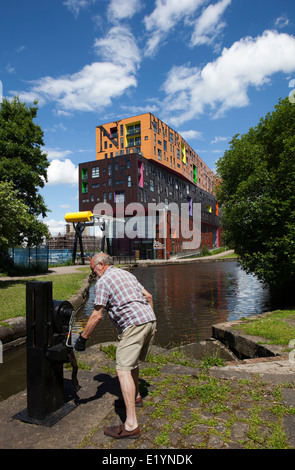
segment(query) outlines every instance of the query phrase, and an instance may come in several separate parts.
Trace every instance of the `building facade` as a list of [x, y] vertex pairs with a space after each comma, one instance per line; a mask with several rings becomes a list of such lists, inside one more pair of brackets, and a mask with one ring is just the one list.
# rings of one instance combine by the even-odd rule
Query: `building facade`
[[[93, 211], [96, 204], [107, 203], [112, 207], [114, 217], [119, 203], [124, 203], [125, 207], [134, 202], [140, 203], [145, 211], [145, 219], [149, 218], [148, 207], [152, 204], [162, 204], [167, 210], [172, 203], [180, 206], [185, 203], [191, 206], [195, 203], [201, 203], [201, 245], [206, 245], [210, 248], [221, 245], [220, 218], [215, 195], [216, 179], [215, 175], [178, 133], [150, 113], [140, 115], [97, 126], [96, 131], [96, 160], [79, 164], [79, 211]], [[184, 239], [180, 230], [176, 237], [173, 231], [171, 215], [168, 209], [165, 213], [165, 225], [166, 237], [159, 238], [159, 214], [155, 217], [153, 230], [146, 229], [145, 236], [132, 238], [111, 236], [109, 240], [111, 255], [135, 254], [141, 258], [168, 257], [184, 252]]]

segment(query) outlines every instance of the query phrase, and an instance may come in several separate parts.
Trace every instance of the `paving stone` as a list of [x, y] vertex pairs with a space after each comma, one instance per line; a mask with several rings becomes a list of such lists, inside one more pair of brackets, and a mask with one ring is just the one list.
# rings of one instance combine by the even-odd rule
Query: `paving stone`
[[245, 423], [237, 422], [238, 423], [234, 423], [231, 429], [231, 438], [236, 440], [243, 439], [247, 438], [247, 434], [249, 430], [249, 424]]

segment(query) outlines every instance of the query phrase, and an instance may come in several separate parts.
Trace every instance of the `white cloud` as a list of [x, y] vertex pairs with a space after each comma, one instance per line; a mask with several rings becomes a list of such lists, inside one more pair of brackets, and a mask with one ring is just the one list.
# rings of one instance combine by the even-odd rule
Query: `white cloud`
[[76, 18], [77, 18], [79, 14], [81, 9], [85, 9], [89, 7], [92, 4], [96, 2], [96, 0], [66, 0], [66, 1], [62, 3], [73, 13]]
[[275, 26], [276, 28], [281, 29], [287, 26], [288, 26], [289, 22], [289, 17], [288, 19], [287, 15], [283, 15], [279, 17], [275, 20]]
[[214, 140], [211, 141], [211, 144], [213, 144], [221, 142], [226, 142], [230, 139], [227, 137], [219, 136], [215, 136]]
[[46, 154], [47, 152], [47, 157], [49, 160], [56, 159], [60, 159], [64, 158], [73, 152], [70, 150], [61, 150], [58, 148], [55, 149], [47, 148], [45, 146], [44, 151]]
[[[214, 61], [209, 63], [202, 69], [185, 65], [172, 68], [163, 87], [167, 96], [163, 104], [163, 110], [167, 110], [168, 115], [172, 124], [178, 124], [193, 118], [200, 117], [208, 107], [216, 117], [223, 115], [229, 109], [243, 107], [249, 105], [248, 91], [249, 87], [259, 87], [269, 83], [272, 75], [279, 72], [289, 73], [295, 70], [295, 39], [292, 35], [280, 34], [275, 31], [265, 31], [262, 36], [256, 38], [248, 37], [236, 42], [229, 48], [225, 48], [220, 56]], [[173, 114], [173, 120], [169, 117]]]
[[206, 0], [182, 0], [181, 2], [178, 0], [156, 0], [156, 6], [153, 12], [148, 16], [144, 17], [144, 22], [147, 29], [149, 31], [156, 29], [167, 32], [182, 18], [186, 17], [195, 12]]
[[179, 134], [186, 140], [198, 139], [198, 140], [202, 139], [202, 132], [194, 130], [189, 130], [187, 131], [179, 131]]
[[48, 76], [32, 82], [31, 90], [28, 92], [10, 92], [19, 95], [20, 99], [26, 100], [38, 99], [40, 107], [50, 101], [56, 102], [57, 108], [57, 113], [67, 113], [73, 111], [88, 111], [93, 112], [101, 109], [111, 104], [113, 98], [118, 97], [125, 93], [129, 88], [137, 86], [136, 74], [141, 58], [134, 37], [128, 28], [116, 26], [110, 30], [105, 38], [97, 39], [94, 45], [96, 52], [102, 57], [103, 61], [84, 66], [81, 70], [71, 75], [67, 75], [56, 78]]
[[59, 233], [64, 234], [65, 232], [66, 223], [65, 220], [56, 221], [52, 219], [44, 219], [43, 222], [44, 223], [48, 226], [49, 231], [52, 236], [57, 236]]
[[142, 6], [141, 0], [111, 0], [107, 10], [107, 14], [110, 21], [117, 20], [121, 20], [126, 18], [130, 18], [140, 11], [143, 5]]
[[141, 60], [140, 52], [136, 44], [135, 38], [129, 29], [123, 26], [115, 26], [110, 29], [106, 37], [95, 40], [94, 46], [98, 55], [104, 60], [107, 61], [111, 59], [112, 63], [126, 68], [127, 71], [134, 73]]
[[148, 104], [144, 106], [129, 106], [125, 105], [121, 107], [124, 112], [126, 111], [129, 115], [133, 115], [133, 116], [146, 113], [150, 113], [157, 114], [157, 113], [159, 110], [159, 106], [157, 105], [152, 104]]
[[16, 73], [15, 72], [15, 66], [14, 68], [11, 64], [7, 64], [5, 68], [5, 71], [10, 74]]
[[222, 0], [217, 3], [213, 5], [212, 4], [205, 8], [201, 15], [197, 20], [195, 25], [195, 29], [191, 39], [191, 45], [194, 46], [204, 44], [208, 45], [212, 44], [225, 26], [226, 24], [220, 21], [223, 14], [226, 8], [231, 4], [231, 0]]
[[50, 164], [47, 171], [47, 175], [48, 179], [47, 186], [52, 186], [60, 184], [66, 184], [76, 186], [78, 183], [78, 167], [74, 165], [74, 163], [69, 159], [61, 160], [57, 159], [53, 159]]
[[183, 1], [175, 0], [156, 0], [155, 4], [155, 8], [151, 14], [144, 17], [144, 22], [146, 29], [150, 34], [147, 44], [145, 54], [149, 56], [153, 55], [156, 51], [160, 43], [164, 40], [166, 36], [174, 27], [178, 22], [189, 17], [195, 13], [207, 0], [181, 0]]

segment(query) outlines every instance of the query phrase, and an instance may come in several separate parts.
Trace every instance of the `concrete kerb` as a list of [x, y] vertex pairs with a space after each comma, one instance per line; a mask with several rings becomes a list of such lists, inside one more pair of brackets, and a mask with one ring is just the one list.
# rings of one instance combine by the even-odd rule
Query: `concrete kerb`
[[[237, 361], [228, 362], [226, 366], [221, 368], [211, 368], [210, 373], [215, 376], [221, 378], [232, 378], [249, 379], [256, 375], [265, 381], [275, 384], [290, 383], [295, 385], [295, 362], [290, 360], [287, 346], [267, 344], [267, 339], [261, 337], [248, 335], [244, 333], [241, 327], [243, 320], [237, 320], [235, 321], [227, 322], [216, 324], [212, 326], [212, 337], [219, 341], [237, 357]], [[259, 318], [265, 318], [271, 315], [273, 312], [266, 312], [259, 315]], [[257, 319], [257, 316], [247, 318], [248, 321]], [[290, 319], [285, 321], [289, 323]]]

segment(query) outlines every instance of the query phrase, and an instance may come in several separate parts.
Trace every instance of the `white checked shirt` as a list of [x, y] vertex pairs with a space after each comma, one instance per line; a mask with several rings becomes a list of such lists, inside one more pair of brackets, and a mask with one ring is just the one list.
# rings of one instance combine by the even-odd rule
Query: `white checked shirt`
[[157, 319], [150, 305], [142, 294], [143, 288], [134, 275], [127, 271], [110, 266], [96, 283], [94, 305], [100, 305], [107, 308], [110, 317], [121, 334], [127, 327], [135, 325], [140, 325]]

